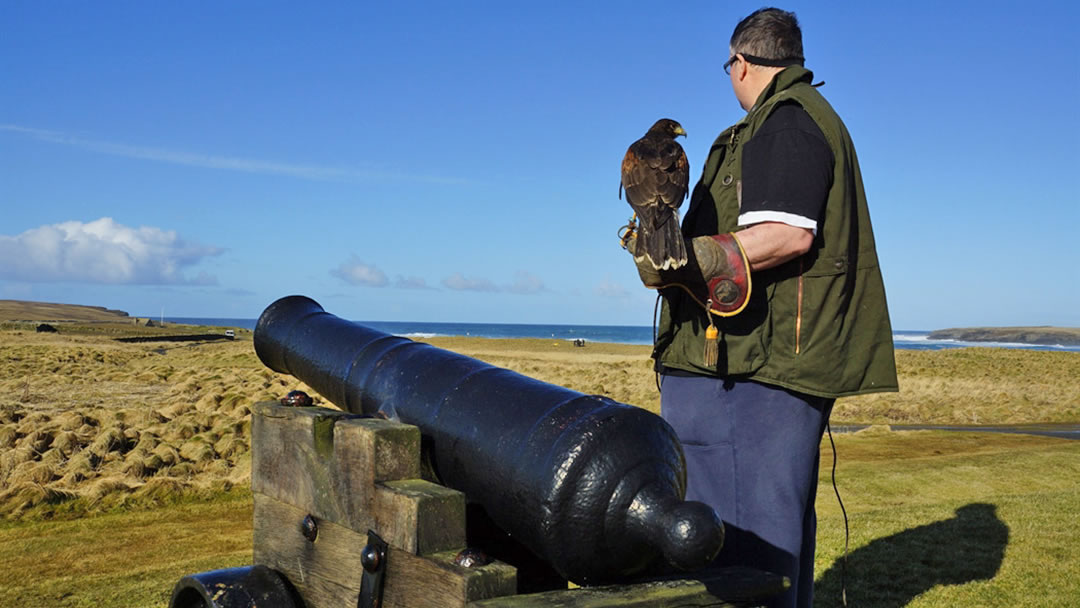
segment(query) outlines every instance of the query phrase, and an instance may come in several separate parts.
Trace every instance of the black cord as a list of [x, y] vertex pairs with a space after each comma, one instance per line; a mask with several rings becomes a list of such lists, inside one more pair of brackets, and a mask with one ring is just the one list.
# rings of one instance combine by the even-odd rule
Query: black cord
[[837, 453], [831, 430], [831, 425], [827, 421], [827, 428], [833, 455], [832, 476], [832, 484], [842, 512], [844, 521], [845, 537], [844, 552], [843, 559], [841, 563], [841, 597], [843, 606], [847, 607], [846, 592], [846, 570], [849, 542], [849, 530], [848, 519], [845, 508], [836, 484]]
[[[657, 320], [659, 308], [662, 297], [658, 289], [655, 303], [654, 301], [653, 330], [653, 351], [655, 354], [656, 345], [658, 337], [658, 320]], [[662, 392], [660, 380], [660, 374], [654, 362], [654, 378], [658, 392]]]

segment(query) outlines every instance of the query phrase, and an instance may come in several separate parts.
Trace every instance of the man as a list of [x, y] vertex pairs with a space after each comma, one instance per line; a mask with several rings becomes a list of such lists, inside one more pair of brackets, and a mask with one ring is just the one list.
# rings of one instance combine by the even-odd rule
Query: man
[[[680, 287], [664, 286], [660, 327], [653, 355], [662, 378], [662, 415], [677, 431], [688, 461], [688, 498], [712, 505], [726, 524], [727, 538], [718, 563], [750, 565], [789, 576], [793, 586], [770, 605], [811, 607], [816, 526], [814, 507], [820, 443], [835, 397], [897, 389], [891, 329], [860, 172], [851, 138], [840, 119], [811, 82], [813, 74], [804, 68], [801, 32], [795, 14], [768, 7], [750, 15], [736, 26], [724, 68], [746, 116], [714, 141], [682, 226], [683, 235], [699, 254], [698, 281], [713, 286], [726, 282], [750, 293], [746, 305], [709, 315], [717, 291], [695, 297]], [[638, 268], [647, 286], [687, 284], [685, 277], [661, 274], [659, 280]], [[720, 269], [713, 262], [733, 259], [749, 268], [750, 281], [736, 280], [746, 268]], [[709, 246], [728, 255], [709, 256]]]

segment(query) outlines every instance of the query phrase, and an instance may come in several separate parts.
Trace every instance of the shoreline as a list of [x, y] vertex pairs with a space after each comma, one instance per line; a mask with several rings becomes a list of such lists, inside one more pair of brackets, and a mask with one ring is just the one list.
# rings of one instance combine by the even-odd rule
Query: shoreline
[[[586, 344], [615, 344], [652, 347], [653, 329], [650, 325], [602, 325], [514, 323], [469, 323], [361, 320], [356, 322], [385, 333], [422, 341], [432, 339], [478, 338], [494, 340], [518, 339], [582, 341]], [[893, 341], [897, 350], [937, 350], [983, 346], [1016, 349], [1080, 351], [1080, 328], [1045, 326], [1033, 327], [977, 327], [930, 330], [893, 330]], [[37, 323], [59, 324], [63, 327], [87, 326], [122, 334], [123, 327], [160, 325], [160, 319], [153, 317], [132, 317], [128, 313], [103, 307], [14, 300], [0, 300], [0, 329], [33, 330]], [[253, 318], [172, 317], [164, 319], [164, 326], [230, 328], [251, 331], [258, 320]]]

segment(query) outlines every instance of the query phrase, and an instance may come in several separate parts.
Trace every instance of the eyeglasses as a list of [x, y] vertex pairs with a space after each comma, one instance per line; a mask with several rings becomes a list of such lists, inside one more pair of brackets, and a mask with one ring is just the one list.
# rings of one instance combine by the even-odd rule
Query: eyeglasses
[[741, 60], [753, 65], [757, 65], [771, 67], [787, 67], [793, 65], [803, 66], [804, 62], [804, 58], [800, 56], [792, 56], [782, 59], [769, 59], [743, 53], [736, 53], [723, 64], [723, 68], [726, 74], [730, 74], [730, 70], [732, 66], [736, 61]]
[[739, 54], [736, 54], [731, 57], [724, 63], [722, 67], [725, 73], [726, 74], [730, 75], [730, 70], [734, 63], [740, 59]]

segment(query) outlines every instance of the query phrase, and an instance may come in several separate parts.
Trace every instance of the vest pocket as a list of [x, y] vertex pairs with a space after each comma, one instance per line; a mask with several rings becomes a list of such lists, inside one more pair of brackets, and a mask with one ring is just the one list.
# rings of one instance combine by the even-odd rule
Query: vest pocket
[[[849, 262], [846, 255], [819, 257], [814, 264], [797, 278], [793, 304], [795, 313], [794, 342], [794, 354], [802, 355], [823, 344], [836, 344], [838, 336], [843, 328], [843, 315], [850, 297], [845, 288], [849, 275]], [[815, 358], [842, 357], [842, 353], [823, 353], [815, 351]]]
[[848, 267], [848, 255], [840, 255], [838, 256], [820, 256], [808, 270], [802, 276], [809, 277], [825, 277], [845, 273]]

